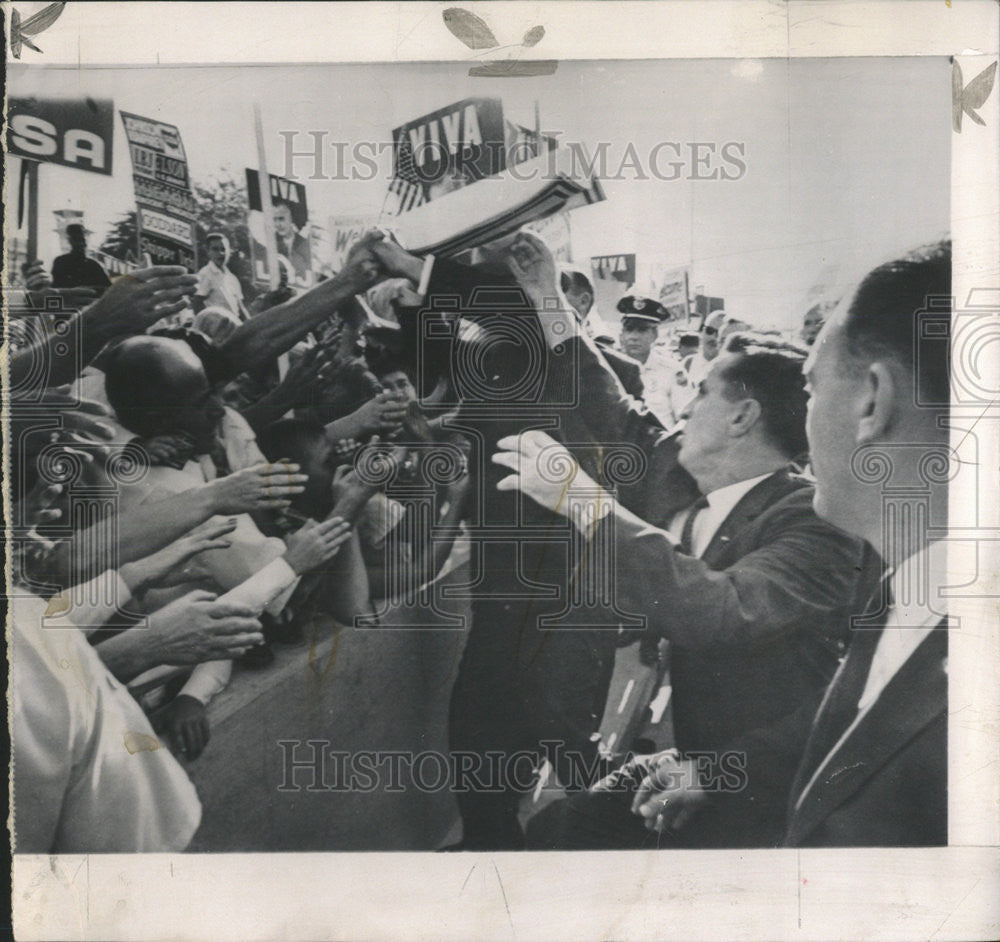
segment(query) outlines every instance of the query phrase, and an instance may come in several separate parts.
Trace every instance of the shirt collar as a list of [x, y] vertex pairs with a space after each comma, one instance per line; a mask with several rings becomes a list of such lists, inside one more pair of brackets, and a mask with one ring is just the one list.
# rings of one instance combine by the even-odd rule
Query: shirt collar
[[714, 509], [726, 508], [731, 509], [755, 486], [776, 472], [772, 471], [761, 475], [731, 484], [715, 490], [706, 495], [709, 506]]
[[944, 539], [930, 542], [906, 559], [891, 571], [889, 577], [893, 600], [893, 626], [912, 627], [937, 623], [943, 615], [940, 611], [947, 603], [941, 596], [941, 590], [946, 584], [948, 544]]

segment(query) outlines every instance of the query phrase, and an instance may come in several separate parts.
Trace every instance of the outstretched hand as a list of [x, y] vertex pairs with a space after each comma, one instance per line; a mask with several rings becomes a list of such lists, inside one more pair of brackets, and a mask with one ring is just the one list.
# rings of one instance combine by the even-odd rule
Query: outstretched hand
[[517, 490], [533, 499], [544, 508], [571, 518], [581, 500], [603, 500], [610, 506], [612, 498], [602, 490], [596, 482], [582, 471], [578, 462], [569, 450], [546, 433], [536, 430], [530, 430], [518, 435], [507, 436], [498, 442], [498, 451], [491, 457], [494, 463], [511, 469], [514, 473], [500, 480], [496, 489], [504, 491]]
[[188, 304], [188, 299], [196, 290], [198, 278], [181, 266], [155, 266], [119, 276], [101, 298], [86, 309], [87, 330], [105, 340], [141, 333], [157, 321], [183, 310]]

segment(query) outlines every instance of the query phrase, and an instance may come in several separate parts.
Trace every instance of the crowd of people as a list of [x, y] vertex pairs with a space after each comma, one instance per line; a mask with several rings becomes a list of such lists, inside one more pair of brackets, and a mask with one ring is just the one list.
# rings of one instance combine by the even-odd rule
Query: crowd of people
[[[343, 625], [369, 625], [440, 576], [459, 539], [478, 547], [470, 562], [470, 627], [452, 692], [448, 734], [458, 773], [506, 755], [502, 787], [455, 787], [463, 834], [455, 849], [706, 847], [947, 843], [946, 627], [895, 586], [942, 577], [939, 545], [885, 528], [881, 489], [851, 463], [858, 448], [883, 448], [915, 472], [923, 452], [947, 447], [948, 345], [914, 353], [915, 319], [928, 297], [950, 297], [950, 244], [939, 242], [876, 268], [835, 308], [817, 305], [804, 319], [800, 347], [718, 310], [663, 344], [666, 309], [634, 292], [621, 300], [618, 342], [593, 315], [594, 288], [584, 271], [558, 266], [544, 241], [526, 231], [483, 248], [475, 264], [410, 252], [375, 230], [353, 246], [340, 273], [297, 296], [283, 286], [248, 303], [227, 265], [227, 237], [208, 236], [209, 262], [197, 275], [169, 265], [138, 270], [105, 284], [82, 262], [26, 266], [23, 297], [11, 306], [9, 333], [14, 850], [26, 853], [184, 850], [199, 826], [202, 807], [184, 767], [210, 748], [210, 704], [238, 670], [266, 670], [278, 645], [300, 642], [304, 620], [317, 611]], [[597, 734], [619, 648], [635, 644], [670, 682], [673, 748], [648, 755], [601, 750]], [[567, 794], [524, 823], [522, 805], [546, 760]], [[434, 489], [432, 520], [393, 499], [392, 483], [418, 479]]]

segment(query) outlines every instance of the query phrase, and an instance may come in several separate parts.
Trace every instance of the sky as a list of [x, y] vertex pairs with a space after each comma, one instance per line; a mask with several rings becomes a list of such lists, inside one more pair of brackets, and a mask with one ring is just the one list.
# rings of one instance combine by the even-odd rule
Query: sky
[[[269, 170], [284, 170], [285, 142], [279, 130], [297, 131], [300, 149], [312, 145], [307, 131], [326, 131], [328, 143], [388, 142], [393, 127], [468, 96], [498, 96], [509, 119], [532, 126], [537, 101], [542, 128], [589, 150], [607, 141], [609, 173], [619, 167], [631, 143], [646, 179], [632, 166], [618, 179], [603, 180], [607, 201], [571, 212], [573, 260], [586, 265], [590, 256], [636, 252], [642, 265], [691, 266], [691, 286], [725, 299], [726, 310], [759, 326], [790, 327], [801, 316], [807, 294], [818, 281], [841, 285], [860, 268], [946, 232], [949, 224], [950, 155], [950, 65], [945, 57], [562, 62], [553, 76], [504, 80], [468, 77], [466, 64], [110, 68], [10, 67], [8, 95], [111, 97], [116, 108], [177, 125], [195, 182], [228, 174], [242, 181], [245, 166], [257, 166], [252, 103], [260, 102]], [[41, 256], [49, 262], [59, 250], [51, 213], [60, 208], [81, 209], [96, 247], [115, 218], [134, 207], [129, 155], [120, 119], [115, 125], [114, 174], [111, 178], [52, 165], [43, 167], [40, 186]], [[388, 183], [388, 153], [376, 180], [306, 180], [311, 218], [325, 225], [330, 215], [378, 219]], [[738, 146], [746, 169], [736, 180], [691, 180], [690, 143]], [[650, 152], [665, 141], [679, 145], [686, 162], [677, 180], [651, 178]], [[676, 151], [660, 147], [662, 171]], [[17, 180], [17, 158], [8, 158], [9, 180]], [[329, 148], [324, 170], [332, 172], [335, 152]], [[300, 176], [311, 170], [311, 161], [298, 162]]]

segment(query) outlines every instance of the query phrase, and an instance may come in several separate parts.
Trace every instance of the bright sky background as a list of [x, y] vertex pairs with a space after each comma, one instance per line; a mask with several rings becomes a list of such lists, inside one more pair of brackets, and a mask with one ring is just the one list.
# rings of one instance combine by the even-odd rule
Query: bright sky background
[[[593, 149], [601, 140], [610, 142], [610, 165], [618, 165], [630, 141], [644, 157], [660, 141], [745, 142], [747, 173], [737, 181], [606, 180], [607, 202], [572, 212], [573, 258], [584, 265], [590, 256], [631, 252], [672, 265], [692, 265], [692, 283], [726, 299], [726, 309], [757, 324], [789, 327], [801, 315], [804, 296], [823, 272], [838, 268], [842, 277], [897, 250], [942, 235], [949, 225], [950, 151], [950, 65], [946, 58], [808, 59], [561, 62], [555, 75], [528, 79], [469, 78], [466, 64], [431, 64], [83, 69], [10, 66], [8, 94], [112, 97], [116, 108], [178, 125], [195, 181], [227, 173], [241, 180], [245, 167], [256, 165], [252, 101], [261, 101], [270, 171], [283, 170], [284, 146], [277, 130], [300, 130], [300, 148], [309, 145], [308, 130], [328, 130], [328, 141], [389, 141], [391, 128], [469, 95], [501, 96], [507, 118], [531, 125], [537, 99], [543, 128]], [[81, 208], [96, 248], [115, 217], [134, 207], [130, 162], [121, 122], [116, 119], [113, 178], [46, 164], [41, 173], [41, 255], [49, 263], [58, 250], [52, 210]], [[374, 181], [307, 181], [311, 218], [324, 225], [330, 215], [377, 217], [388, 183], [389, 153]], [[8, 180], [17, 181], [17, 159], [10, 158]]]

